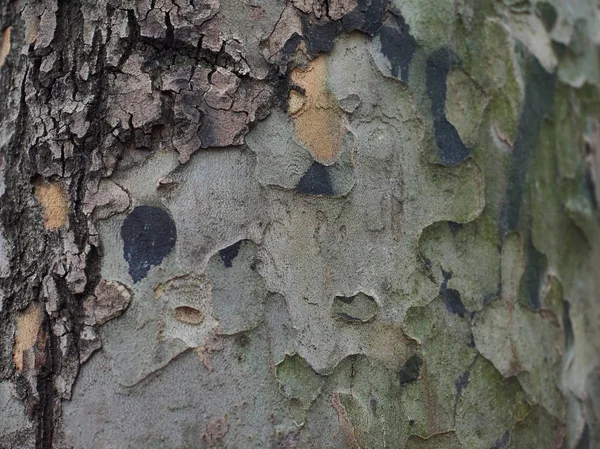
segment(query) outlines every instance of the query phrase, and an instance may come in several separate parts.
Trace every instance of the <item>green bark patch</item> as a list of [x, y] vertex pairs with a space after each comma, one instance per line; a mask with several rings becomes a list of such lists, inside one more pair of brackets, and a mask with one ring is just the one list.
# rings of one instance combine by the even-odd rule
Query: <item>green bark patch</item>
[[[421, 235], [419, 246], [421, 254], [426, 260], [437, 284], [441, 286], [445, 283], [445, 290], [450, 289], [459, 293], [462, 302], [467, 310], [474, 311], [480, 310], [485, 303], [497, 295], [500, 270], [499, 244], [497, 235], [494, 228], [485, 221], [479, 219], [473, 222], [462, 225], [451, 222], [438, 222], [426, 228]], [[444, 273], [451, 274], [448, 279], [444, 278]]]
[[518, 302], [518, 289], [529, 261], [524, 258], [524, 251], [522, 240], [515, 234], [510, 234], [505, 240], [502, 256], [502, 287], [500, 299], [494, 301], [476, 315], [473, 326], [473, 333], [476, 347], [485, 358], [491, 361], [504, 377], [516, 376], [532, 402], [542, 404], [549, 412], [558, 417], [562, 416], [564, 411], [564, 400], [559, 388], [562, 355], [564, 351], [564, 337], [558, 312], [562, 307], [561, 289], [555, 278], [549, 278], [547, 287], [543, 289], [543, 295], [540, 299], [541, 306], [548, 303], [551, 308], [534, 311]]
[[[516, 379], [506, 379], [495, 369], [493, 365], [482, 357], [478, 357], [470, 371], [469, 383], [463, 390], [457, 402], [455, 427], [457, 435], [464, 447], [474, 449], [488, 449], [494, 447], [497, 441], [501, 440], [505, 434], [509, 430], [518, 422], [527, 416], [528, 407], [525, 396]], [[484, 427], [474, 423], [485, 423]]]
[[299, 426], [304, 423], [307, 410], [320, 393], [325, 379], [314, 372], [307, 362], [298, 355], [288, 356], [276, 367], [276, 376], [282, 393], [288, 399], [289, 411], [292, 418]]
[[405, 363], [399, 374], [399, 382], [402, 388], [401, 403], [407, 418], [411, 423], [410, 433], [426, 439], [436, 434], [454, 429], [457, 401], [468, 382], [469, 372], [477, 353], [473, 347], [469, 323], [458, 315], [449, 313], [441, 297], [439, 297], [427, 306], [410, 308], [405, 318], [406, 332], [420, 343], [420, 352]]

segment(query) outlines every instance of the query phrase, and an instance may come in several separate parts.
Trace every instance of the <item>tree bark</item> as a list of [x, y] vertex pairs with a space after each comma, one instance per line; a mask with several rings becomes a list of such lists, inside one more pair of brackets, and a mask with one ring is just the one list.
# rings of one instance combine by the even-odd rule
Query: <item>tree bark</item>
[[404, 0], [0, 0], [0, 448], [445, 448], [480, 449], [533, 448], [591, 449], [600, 445], [600, 208], [600, 6], [597, 1]]

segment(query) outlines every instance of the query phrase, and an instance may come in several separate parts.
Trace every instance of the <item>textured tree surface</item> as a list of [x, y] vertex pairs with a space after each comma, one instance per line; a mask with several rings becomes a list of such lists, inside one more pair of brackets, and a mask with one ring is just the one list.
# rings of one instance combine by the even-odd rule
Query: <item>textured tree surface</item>
[[0, 448], [507, 449], [592, 449], [600, 447], [600, 7], [596, 0], [0, 0]]

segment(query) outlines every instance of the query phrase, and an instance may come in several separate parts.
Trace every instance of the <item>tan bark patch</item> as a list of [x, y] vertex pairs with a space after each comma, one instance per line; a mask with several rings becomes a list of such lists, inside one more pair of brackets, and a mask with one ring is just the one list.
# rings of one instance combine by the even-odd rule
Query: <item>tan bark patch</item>
[[11, 48], [11, 28], [9, 27], [2, 32], [2, 36], [0, 40], [0, 67], [3, 66]]
[[33, 348], [37, 340], [38, 334], [42, 323], [43, 313], [40, 307], [32, 303], [17, 316], [15, 338], [13, 354], [13, 360], [16, 367], [20, 371], [27, 367], [25, 361], [25, 353]]
[[62, 186], [56, 182], [50, 183], [38, 183], [35, 187], [35, 195], [44, 210], [45, 229], [58, 229], [64, 226], [66, 222], [69, 208], [66, 194]]
[[291, 72], [291, 79], [294, 85], [304, 90], [303, 94], [293, 90], [291, 91], [288, 111], [292, 116], [295, 134], [299, 140], [310, 152], [315, 160], [325, 165], [333, 164], [342, 151], [342, 140], [343, 132], [342, 119], [336, 99], [327, 88], [327, 70], [325, 57], [321, 56], [308, 63], [308, 66], [304, 69], [297, 67]]

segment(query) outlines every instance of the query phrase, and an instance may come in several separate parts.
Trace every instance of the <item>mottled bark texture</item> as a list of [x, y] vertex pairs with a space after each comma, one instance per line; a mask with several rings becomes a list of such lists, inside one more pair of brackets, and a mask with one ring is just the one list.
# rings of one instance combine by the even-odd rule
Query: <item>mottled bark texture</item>
[[188, 448], [591, 449], [600, 447], [600, 24], [600, 6], [596, 0], [0, 0], [0, 448]]

